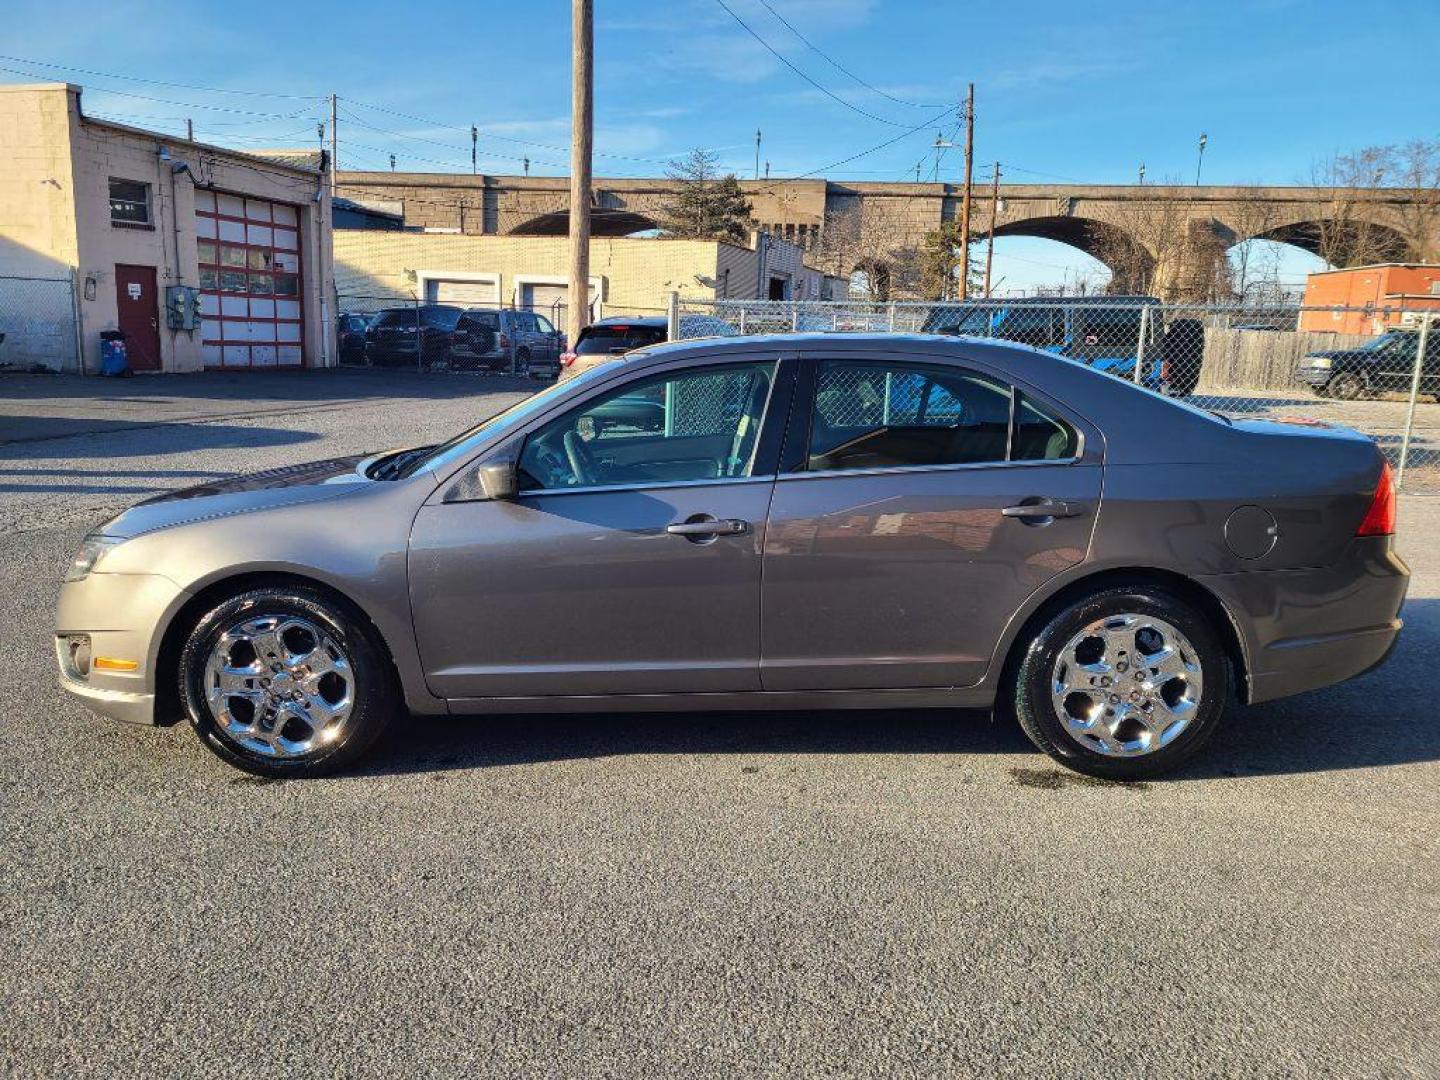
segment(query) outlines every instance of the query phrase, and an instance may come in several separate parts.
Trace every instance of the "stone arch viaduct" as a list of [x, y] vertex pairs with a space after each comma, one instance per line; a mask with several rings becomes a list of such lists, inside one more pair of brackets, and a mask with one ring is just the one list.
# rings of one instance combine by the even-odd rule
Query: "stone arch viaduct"
[[[1430, 261], [1440, 259], [1440, 194], [1392, 189], [1322, 189], [1313, 187], [1039, 184], [1001, 183], [996, 216], [996, 236], [1036, 236], [1066, 243], [1097, 257], [1119, 275], [1125, 252], [1169, 264], [1152, 276], [1153, 288], [1174, 297], [1199, 287], [1228, 246], [1254, 237], [1291, 243], [1340, 266], [1387, 260]], [[918, 249], [929, 232], [960, 217], [961, 189], [955, 184], [826, 181], [817, 179], [742, 181], [758, 224], [806, 248], [826, 270], [844, 277], [884, 250], [899, 258]], [[564, 233], [568, 225], [568, 179], [561, 177], [365, 172], [341, 172], [335, 194], [402, 219], [405, 225], [472, 233], [549, 236]], [[592, 228], [596, 235], [627, 235], [653, 228], [675, 185], [666, 179], [596, 178]], [[990, 187], [977, 184], [972, 194], [972, 239], [983, 239], [990, 216]], [[854, 243], [833, 243], [839, 231], [851, 232]]]

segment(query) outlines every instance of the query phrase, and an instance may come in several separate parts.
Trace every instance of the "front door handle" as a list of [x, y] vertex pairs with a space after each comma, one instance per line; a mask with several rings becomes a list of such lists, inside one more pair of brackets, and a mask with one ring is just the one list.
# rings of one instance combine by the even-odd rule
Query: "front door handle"
[[715, 537], [723, 535], [738, 535], [746, 533], [749, 529], [749, 522], [738, 519], [716, 519], [707, 516], [697, 519], [690, 519], [683, 522], [671, 524], [666, 527], [666, 533], [684, 537]]
[[1006, 517], [1031, 520], [1036, 519], [1050, 519], [1079, 516], [1085, 512], [1085, 508], [1082, 504], [1046, 500], [1023, 503], [1018, 505], [1004, 507], [1000, 512]]

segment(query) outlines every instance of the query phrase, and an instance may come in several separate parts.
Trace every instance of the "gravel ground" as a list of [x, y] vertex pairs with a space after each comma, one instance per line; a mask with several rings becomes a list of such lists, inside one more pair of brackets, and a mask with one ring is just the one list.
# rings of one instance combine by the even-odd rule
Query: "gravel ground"
[[1404, 639], [1387, 668], [1339, 688], [1237, 713], [1204, 759], [1172, 779], [1122, 788], [1056, 771], [1015, 733], [977, 715], [923, 712], [449, 719], [402, 722], [357, 775], [315, 782], [267, 783], [226, 769], [182, 729], [137, 729], [112, 725], [61, 699], [48, 637], [57, 580], [84, 530], [143, 494], [207, 477], [444, 435], [503, 404], [482, 380], [342, 377], [302, 402], [265, 380], [235, 389], [136, 379], [125, 418], [72, 382], [62, 394], [0, 387], [0, 423], [35, 440], [0, 446], [0, 914], [0, 1071], [21, 1076], [366, 1076], [1109, 1075], [1438, 1076], [1440, 1059], [1437, 866], [1440, 751], [1429, 671], [1440, 642], [1440, 500], [1403, 500], [1401, 549], [1416, 570]]

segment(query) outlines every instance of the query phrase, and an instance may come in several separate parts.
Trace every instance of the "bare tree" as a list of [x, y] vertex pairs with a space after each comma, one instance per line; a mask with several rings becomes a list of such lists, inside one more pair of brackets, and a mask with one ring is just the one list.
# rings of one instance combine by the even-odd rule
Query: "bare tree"
[[916, 274], [916, 253], [908, 248], [900, 231], [889, 227], [883, 219], [865, 215], [859, 202], [854, 200], [827, 213], [814, 254], [816, 263], [830, 276], [851, 280], [857, 273], [863, 275], [868, 299], [885, 301], [912, 288]]
[[1343, 267], [1395, 260], [1407, 256], [1406, 248], [1415, 244], [1378, 220], [1376, 192], [1381, 188], [1391, 186], [1399, 168], [1397, 164], [1398, 149], [1392, 146], [1371, 146], [1349, 153], [1333, 155], [1316, 163], [1312, 168], [1312, 184], [1317, 190], [1317, 218], [1313, 225], [1293, 229], [1285, 238], [1311, 248], [1331, 266]]

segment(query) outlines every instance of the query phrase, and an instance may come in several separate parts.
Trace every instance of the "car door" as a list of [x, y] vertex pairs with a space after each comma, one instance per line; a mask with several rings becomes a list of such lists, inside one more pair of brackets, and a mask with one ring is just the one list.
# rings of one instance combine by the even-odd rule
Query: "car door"
[[535, 313], [534, 318], [537, 326], [538, 338], [535, 352], [537, 357], [548, 363], [558, 362], [560, 351], [558, 335], [553, 326], [544, 316]]
[[876, 358], [804, 360], [767, 527], [762, 594], [762, 686], [768, 691], [967, 686], [983, 678], [1001, 629], [1044, 581], [1085, 558], [1101, 494], [1101, 445], [1098, 432], [1035, 393], [975, 368], [885, 356]]
[[[753, 691], [759, 688], [759, 587], [765, 521], [794, 366], [773, 355], [642, 372], [606, 385], [553, 418], [539, 419], [514, 449], [521, 489], [515, 499], [490, 501], [452, 494], [457, 485], [445, 484], [414, 521], [409, 562], [414, 626], [429, 689], [445, 698]], [[651, 406], [658, 400], [662, 411], [657, 424]]]

